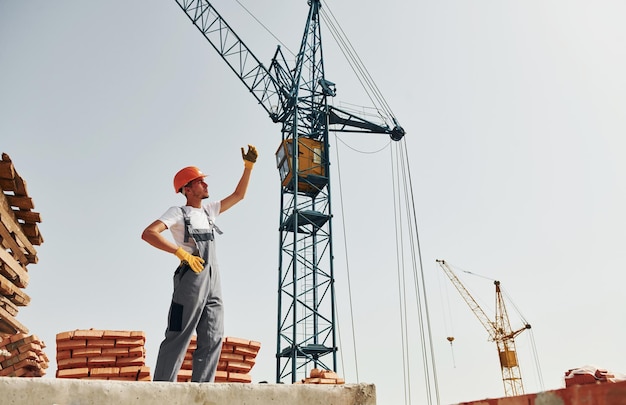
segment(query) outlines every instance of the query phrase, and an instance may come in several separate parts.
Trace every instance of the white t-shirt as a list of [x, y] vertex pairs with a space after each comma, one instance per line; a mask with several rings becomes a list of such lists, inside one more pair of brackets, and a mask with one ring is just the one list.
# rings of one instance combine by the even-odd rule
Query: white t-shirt
[[[158, 219], [165, 224], [170, 231], [177, 245], [182, 247], [188, 252], [193, 254], [196, 248], [194, 240], [190, 237], [187, 243], [184, 242], [185, 228], [184, 217], [180, 207], [171, 207]], [[219, 215], [221, 206], [220, 201], [213, 201], [203, 204], [202, 208], [195, 208], [187, 206], [183, 207], [190, 219], [193, 229], [209, 229], [210, 227], [206, 212], [208, 212], [210, 219], [214, 222]]]

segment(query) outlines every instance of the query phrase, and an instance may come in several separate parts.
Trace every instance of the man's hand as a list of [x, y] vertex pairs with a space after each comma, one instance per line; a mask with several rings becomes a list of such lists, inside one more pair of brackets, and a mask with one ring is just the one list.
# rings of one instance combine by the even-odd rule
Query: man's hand
[[258, 155], [256, 148], [252, 145], [248, 145], [248, 151], [244, 153], [244, 148], [242, 147], [241, 149], [242, 157], [244, 161], [244, 166], [247, 168], [252, 169], [253, 166], [257, 159]]
[[192, 255], [186, 251], [180, 246], [175, 253], [176, 257], [183, 261], [187, 262], [191, 268], [195, 273], [199, 273], [203, 271], [204, 267], [204, 261], [201, 257]]

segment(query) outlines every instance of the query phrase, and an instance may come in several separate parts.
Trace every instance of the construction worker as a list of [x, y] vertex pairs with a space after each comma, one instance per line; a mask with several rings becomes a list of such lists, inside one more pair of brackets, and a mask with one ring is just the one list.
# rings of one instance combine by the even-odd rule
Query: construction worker
[[[215, 251], [215, 236], [222, 233], [215, 223], [216, 218], [244, 198], [253, 166], [257, 158], [257, 152], [255, 146], [249, 145], [247, 152], [241, 151], [244, 162], [244, 171], [233, 193], [220, 201], [202, 202], [209, 197], [208, 186], [204, 179], [207, 176], [194, 166], [182, 168], [174, 177], [174, 190], [186, 196], [186, 205], [182, 207], [171, 207], [162, 216], [147, 227], [142, 234], [142, 239], [156, 248], [176, 255], [181, 261], [173, 276], [174, 287], [165, 337], [160, 346], [153, 378], [154, 381], [168, 381], [175, 382], [193, 334], [197, 334], [197, 347], [193, 353], [192, 382], [213, 382], [221, 350], [223, 335], [223, 309], [219, 271]], [[175, 244], [166, 239], [161, 233], [166, 229], [170, 229]]]

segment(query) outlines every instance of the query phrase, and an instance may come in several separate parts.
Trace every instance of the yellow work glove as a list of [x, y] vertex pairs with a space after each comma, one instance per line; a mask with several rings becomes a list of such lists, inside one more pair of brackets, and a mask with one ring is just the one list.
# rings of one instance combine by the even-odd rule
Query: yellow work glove
[[201, 257], [192, 255], [185, 250], [181, 247], [179, 247], [174, 254], [182, 261], [187, 262], [191, 268], [195, 273], [199, 273], [203, 271], [204, 267], [204, 261]]
[[242, 157], [244, 161], [244, 167], [247, 168], [252, 169], [254, 164], [255, 163], [258, 156], [258, 154], [256, 148], [252, 145], [248, 145], [248, 149], [247, 153], [244, 152], [244, 148], [242, 147], [241, 149]]

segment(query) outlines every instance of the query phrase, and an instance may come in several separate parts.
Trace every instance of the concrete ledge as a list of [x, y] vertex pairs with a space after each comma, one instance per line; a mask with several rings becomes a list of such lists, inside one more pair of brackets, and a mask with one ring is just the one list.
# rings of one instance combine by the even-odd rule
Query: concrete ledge
[[30, 378], [18, 378], [0, 377], [0, 405], [122, 405], [233, 405], [237, 404], [256, 405], [376, 405], [376, 393], [374, 384], [319, 385], [299, 384], [292, 385], [282, 384], [215, 384], [148, 382], [132, 382], [66, 379]]

